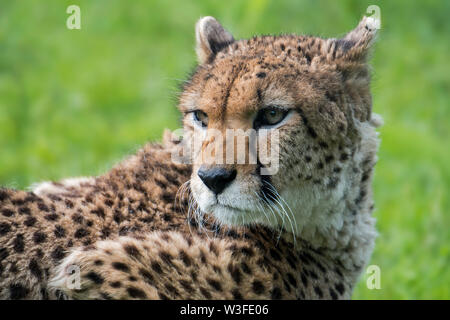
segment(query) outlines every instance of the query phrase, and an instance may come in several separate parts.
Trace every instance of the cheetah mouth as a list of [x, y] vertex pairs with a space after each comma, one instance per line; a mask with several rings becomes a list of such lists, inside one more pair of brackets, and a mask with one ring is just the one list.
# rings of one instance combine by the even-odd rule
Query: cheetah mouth
[[229, 205], [225, 204], [222, 204], [218, 202], [217, 203], [215, 206], [216, 206], [230, 210], [242, 212], [243, 213], [248, 212], [248, 210], [244, 210], [244, 209]]

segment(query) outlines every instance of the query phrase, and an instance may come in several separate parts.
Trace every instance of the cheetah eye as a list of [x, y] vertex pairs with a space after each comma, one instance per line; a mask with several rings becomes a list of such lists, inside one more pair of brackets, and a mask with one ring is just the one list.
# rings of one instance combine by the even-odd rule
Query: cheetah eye
[[286, 116], [289, 112], [290, 111], [286, 109], [281, 107], [275, 106], [271, 106], [264, 108], [259, 111], [254, 122], [254, 127], [255, 129], [263, 127], [268, 127], [273, 126], [281, 122]]
[[208, 123], [208, 117], [206, 113], [200, 110], [195, 110], [197, 111], [193, 111], [193, 116], [195, 121], [199, 123], [202, 127], [207, 127]]

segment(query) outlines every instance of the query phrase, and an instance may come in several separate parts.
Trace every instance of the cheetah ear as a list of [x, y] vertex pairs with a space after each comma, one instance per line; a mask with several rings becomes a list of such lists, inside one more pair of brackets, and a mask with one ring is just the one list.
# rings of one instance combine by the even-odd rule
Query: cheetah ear
[[196, 25], [196, 51], [198, 60], [200, 64], [211, 62], [214, 58], [217, 52], [235, 41], [232, 35], [222, 27], [220, 23], [214, 18], [210, 16], [199, 19]]
[[380, 19], [375, 17], [365, 17], [360, 22], [357, 27], [348, 33], [343, 38], [334, 41], [335, 48], [332, 49], [336, 51], [336, 57], [342, 59], [349, 61], [356, 61], [365, 62], [372, 46], [376, 38], [377, 32], [380, 27]]

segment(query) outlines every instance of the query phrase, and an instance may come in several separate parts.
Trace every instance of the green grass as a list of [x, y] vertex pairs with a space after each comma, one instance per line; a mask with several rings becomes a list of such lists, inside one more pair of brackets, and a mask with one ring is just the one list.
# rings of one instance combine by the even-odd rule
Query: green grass
[[[131, 153], [146, 141], [159, 139], [164, 128], [175, 128], [179, 126], [176, 100], [177, 86], [195, 64], [193, 27], [199, 16], [214, 15], [239, 38], [264, 33], [296, 32], [336, 37], [353, 28], [370, 4], [377, 4], [381, 7], [382, 28], [373, 58], [374, 76], [374, 110], [383, 115], [386, 124], [381, 130], [382, 143], [374, 182], [379, 235], [371, 263], [381, 267], [381, 290], [368, 290], [363, 276], [353, 297], [359, 299], [450, 299], [450, 293], [450, 147], [450, 57], [450, 24], [448, 20], [450, 2], [438, 1], [270, 1], [266, 0], [190, 1], [114, 1], [108, 0], [84, 1], [70, 0], [32, 1], [0, 1], [0, 185], [23, 188], [36, 181], [102, 173], [124, 156]], [[65, 11], [69, 4], [81, 5], [82, 30], [68, 30], [65, 26], [67, 15]]]

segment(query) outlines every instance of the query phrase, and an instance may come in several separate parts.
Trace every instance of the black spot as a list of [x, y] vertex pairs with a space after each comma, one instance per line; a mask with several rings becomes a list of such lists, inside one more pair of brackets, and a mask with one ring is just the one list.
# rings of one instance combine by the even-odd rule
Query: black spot
[[207, 260], [204, 252], [202, 250], [200, 253], [200, 259], [203, 264], [206, 264], [207, 262]]
[[317, 266], [322, 273], [325, 273], [326, 271], [325, 267], [319, 262], [317, 261], [315, 261], [316, 266]]
[[100, 292], [101, 298], [105, 300], [113, 300], [113, 297], [107, 293], [104, 292]]
[[285, 45], [283, 44], [281, 44], [280, 47], [283, 52], [285, 49]]
[[104, 227], [106, 228], [103, 228], [101, 232], [102, 232], [102, 236], [101, 234], [102, 239], [104, 239], [108, 238], [111, 233], [111, 231], [108, 227]]
[[317, 134], [314, 130], [309, 124], [309, 122], [305, 115], [304, 115], [303, 111], [299, 106], [297, 109], [300, 115], [309, 135], [314, 138], [318, 137], [317, 136]]
[[60, 238], [65, 237], [66, 233], [66, 231], [62, 226], [58, 225], [55, 228], [54, 233], [57, 238]]
[[344, 161], [348, 160], [349, 156], [347, 153], [342, 153], [340, 157], [341, 162], [342, 161]]
[[12, 210], [8, 209], [6, 209], [2, 210], [2, 212], [3, 216], [7, 217], [11, 217], [14, 213]]
[[[252, 249], [248, 247], [243, 247], [239, 250], [241, 250], [242, 254], [246, 256], [251, 257], [255, 254], [254, 253]], [[217, 253], [216, 255], [218, 255]]]
[[344, 293], [345, 289], [344, 285], [341, 283], [337, 283], [335, 286], [335, 288], [339, 293], [341, 295]]
[[42, 277], [42, 271], [39, 265], [35, 259], [32, 259], [29, 264], [29, 267], [31, 274], [38, 278], [40, 280]]
[[240, 284], [242, 277], [240, 270], [236, 267], [230, 264], [228, 266], [228, 270], [236, 284]]
[[143, 299], [147, 298], [146, 293], [141, 290], [137, 288], [133, 287], [129, 287], [128, 289], [127, 287], [127, 291], [130, 296], [130, 297], [135, 298], [141, 298]]
[[166, 285], [165, 283], [165, 288], [171, 293], [175, 295], [178, 295], [178, 292], [174, 286], [168, 283]]
[[34, 226], [37, 220], [35, 217], [28, 217], [30, 218], [26, 218], [28, 219], [24, 221], [24, 225], [28, 227]]
[[266, 73], [264, 72], [258, 72], [256, 75], [256, 77], [261, 78], [265, 78], [266, 77]]
[[69, 200], [65, 200], [66, 207], [69, 209], [72, 209], [74, 206], [73, 202]]
[[87, 231], [87, 230], [83, 228], [79, 228], [75, 233], [75, 235], [74, 233], [75, 238], [82, 238], [88, 235], [89, 235], [89, 231]]
[[281, 259], [281, 257], [277, 251], [273, 249], [270, 249], [270, 254], [273, 259], [277, 261], [280, 261]]
[[192, 262], [188, 255], [187, 255], [185, 251], [182, 250], [179, 255], [179, 256], [185, 265], [186, 266], [188, 267], [189, 266], [193, 263]]
[[92, 210], [91, 209], [91, 213], [96, 215], [100, 217], [100, 218], [104, 218], [105, 216], [104, 209], [100, 207], [99, 208]]
[[46, 219], [50, 221], [55, 221], [59, 219], [58, 215], [54, 213], [52, 214], [46, 215], [45, 218]]
[[20, 284], [11, 284], [9, 288], [10, 292], [10, 299], [14, 300], [21, 299], [25, 298], [27, 295], [29, 291], [28, 289]]
[[2, 201], [8, 198], [8, 193], [6, 191], [2, 190], [0, 190], [0, 201]]
[[135, 245], [131, 244], [129, 244], [124, 246], [124, 249], [128, 255], [129, 255], [136, 258], [140, 256], [140, 253], [138, 249]]
[[241, 265], [242, 270], [246, 273], [249, 274], [251, 274], [251, 270], [248, 265], [244, 262], [242, 262]]
[[169, 300], [169, 299], [165, 294], [158, 292], [158, 294], [161, 300]]
[[328, 144], [322, 141], [320, 141], [319, 144], [320, 147], [324, 149], [327, 149], [328, 148]]
[[45, 288], [41, 288], [40, 291], [41, 295], [41, 299], [44, 300], [49, 300], [49, 297], [48, 292]]
[[20, 235], [17, 235], [13, 242], [13, 247], [16, 252], [21, 253], [24, 251], [24, 242], [23, 235], [19, 234]]
[[65, 257], [65, 253], [64, 249], [60, 246], [59, 246], [51, 253], [51, 257], [56, 261], [58, 261], [64, 258]]
[[293, 287], [296, 287], [297, 286], [297, 282], [293, 275], [290, 273], [287, 274], [288, 280]]
[[330, 163], [334, 158], [333, 155], [329, 155], [325, 157], [325, 161], [326, 163]]
[[304, 273], [302, 271], [301, 275], [301, 279], [304, 286], [307, 286], [308, 284], [308, 280]]
[[24, 199], [15, 199], [11, 200], [12, 204], [16, 206], [19, 206], [24, 204], [25, 203]]
[[110, 286], [114, 288], [118, 288], [122, 286], [120, 285], [122, 285], [120, 281], [116, 281], [111, 283], [110, 282]]
[[163, 263], [167, 264], [171, 266], [174, 266], [172, 262], [173, 257], [167, 252], [163, 251], [162, 250], [159, 254], [159, 255], [161, 258], [163, 262]]
[[222, 291], [222, 286], [221, 286], [220, 282], [217, 281], [213, 279], [208, 278], [210, 279], [207, 279], [208, 284], [217, 291]]
[[11, 230], [11, 226], [7, 223], [0, 223], [0, 236], [2, 236], [6, 234]]
[[149, 284], [153, 284], [153, 282], [154, 280], [152, 275], [147, 270], [141, 269], [139, 270], [139, 274], [145, 279], [143, 280]]
[[19, 271], [15, 262], [13, 262], [10, 267], [9, 270], [9, 272], [15, 274], [19, 272], [17, 271]]
[[72, 220], [77, 223], [81, 224], [83, 222], [84, 218], [79, 214], [75, 214], [72, 216]]
[[201, 286], [200, 290], [203, 295], [206, 299], [211, 299], [212, 297], [209, 291], [202, 287]]
[[343, 276], [343, 275], [340, 269], [336, 267], [334, 270], [335, 270], [335, 271], [338, 275], [338, 276], [342, 278]]
[[41, 203], [38, 204], [38, 206], [39, 210], [47, 212], [49, 212], [49, 210], [48, 206], [41, 202]]
[[310, 64], [311, 62], [311, 56], [308, 54], [306, 53], [304, 54], [307, 61], [307, 64]]
[[233, 299], [238, 300], [243, 300], [243, 296], [242, 295], [239, 291], [238, 289], [233, 289], [232, 291]]
[[318, 298], [322, 298], [323, 297], [323, 293], [321, 289], [319, 287], [315, 286], [314, 289], [315, 293], [320, 297]]
[[291, 267], [292, 269], [296, 269], [296, 265], [295, 263], [297, 260], [295, 256], [287, 256], [286, 259]]
[[153, 262], [151, 265], [152, 269], [156, 272], [158, 273], [162, 273], [162, 269], [160, 264], [157, 262]]
[[55, 290], [55, 295], [57, 300], [67, 300], [67, 295], [66, 297], [65, 293], [58, 289], [59, 290]]
[[337, 102], [337, 100], [336, 96], [332, 95], [331, 93], [327, 91], [325, 94], [326, 98], [331, 101], [333, 102]]
[[0, 248], [0, 262], [6, 259], [9, 255], [9, 254], [6, 248]]
[[95, 260], [94, 263], [96, 266], [101, 266], [105, 263], [101, 260]]
[[180, 280], [179, 282], [181, 285], [187, 292], [192, 293], [194, 292], [194, 289], [188, 281], [184, 280]]
[[330, 295], [333, 300], [337, 300], [338, 298], [338, 297], [335, 291], [331, 288], [329, 290]]
[[113, 268], [120, 271], [127, 272], [129, 271], [129, 267], [125, 264], [121, 262], [113, 262], [112, 265]]
[[43, 257], [44, 255], [44, 251], [43, 253], [42, 249], [38, 249], [36, 252], [36, 257], [39, 259]]
[[39, 244], [45, 241], [46, 239], [46, 235], [44, 233], [37, 231], [39, 232], [35, 232], [33, 236], [33, 241], [37, 244]]
[[363, 182], [367, 181], [370, 175], [370, 173], [365, 173], [362, 175], [361, 182]]
[[281, 291], [279, 287], [274, 287], [271, 292], [271, 299], [274, 300], [278, 300], [282, 299], [282, 295]]
[[93, 271], [91, 271], [85, 276], [96, 284], [102, 284], [104, 281], [103, 277], [100, 276], [100, 275]]
[[264, 292], [265, 288], [262, 282], [258, 280], [254, 280], [256, 281], [253, 281], [252, 286], [253, 291], [257, 294], [262, 294]]
[[305, 160], [307, 163], [311, 162], [312, 158], [309, 156], [305, 156]]

